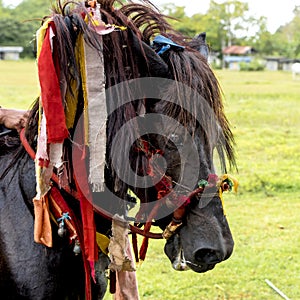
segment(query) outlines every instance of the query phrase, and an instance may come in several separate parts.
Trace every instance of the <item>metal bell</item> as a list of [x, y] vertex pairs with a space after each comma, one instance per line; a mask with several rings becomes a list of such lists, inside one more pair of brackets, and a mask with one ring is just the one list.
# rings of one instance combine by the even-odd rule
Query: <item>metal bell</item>
[[75, 240], [75, 244], [73, 250], [73, 251], [75, 254], [76, 255], [80, 254], [81, 253], [81, 249], [80, 244], [78, 240]]
[[67, 231], [65, 227], [64, 222], [61, 222], [59, 223], [58, 234], [60, 237], [64, 237], [66, 235]]
[[69, 212], [64, 212], [61, 217], [57, 219], [57, 222], [59, 222], [58, 234], [60, 237], [64, 237], [66, 235], [67, 231], [65, 227], [65, 222], [66, 220], [70, 221], [71, 219], [70, 215], [69, 217]]

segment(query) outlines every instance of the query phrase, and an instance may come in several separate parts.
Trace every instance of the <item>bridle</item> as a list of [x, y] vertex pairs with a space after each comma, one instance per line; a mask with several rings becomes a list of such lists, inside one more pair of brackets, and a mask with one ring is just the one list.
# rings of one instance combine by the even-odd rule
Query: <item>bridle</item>
[[[182, 220], [185, 214], [185, 208], [190, 203], [191, 199], [203, 193], [206, 187], [217, 187], [218, 193], [224, 208], [222, 193], [225, 191], [230, 191], [233, 187], [235, 191], [238, 184], [236, 180], [229, 175], [225, 174], [220, 177], [214, 174], [210, 174], [207, 181], [203, 180], [200, 181], [197, 188], [192, 191], [186, 196], [184, 196], [184, 201], [181, 206], [176, 209], [171, 222], [162, 233], [150, 232], [151, 225], [159, 207], [161, 204], [159, 200], [169, 194], [174, 200], [177, 196], [172, 190], [172, 184], [171, 180], [167, 175], [163, 175], [162, 181], [165, 189], [158, 191], [158, 200], [149, 215], [143, 230], [135, 224], [129, 224], [131, 232], [135, 234], [138, 234], [147, 238], [155, 239], [170, 238], [174, 233], [182, 224]], [[26, 151], [33, 160], [35, 159], [35, 152], [27, 140], [25, 133], [25, 127], [20, 132], [20, 139], [23, 146]], [[72, 190], [67, 186], [62, 188], [75, 199], [80, 200], [76, 190]], [[94, 208], [95, 212], [100, 215], [111, 220], [110, 213], [99, 209], [95, 205]], [[144, 153], [149, 157], [153, 156], [153, 151], [149, 150], [149, 146], [143, 148]], [[57, 184], [59, 183], [59, 177], [54, 173], [52, 173], [52, 181]], [[151, 169], [148, 173], [152, 173]], [[210, 196], [215, 196], [215, 193]], [[145, 146], [145, 142], [143, 141]]]

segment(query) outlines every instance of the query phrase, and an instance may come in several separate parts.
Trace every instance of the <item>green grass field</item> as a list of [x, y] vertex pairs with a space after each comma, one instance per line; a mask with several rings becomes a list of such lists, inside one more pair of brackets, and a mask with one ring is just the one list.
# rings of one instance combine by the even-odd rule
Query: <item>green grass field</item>
[[[238, 195], [227, 194], [224, 198], [227, 215], [235, 241], [235, 249], [231, 259], [220, 264], [213, 270], [203, 274], [196, 274], [191, 271], [183, 272], [173, 271], [169, 262], [163, 251], [163, 241], [151, 240], [145, 262], [137, 270], [141, 299], [154, 300], [194, 300], [237, 299], [278, 300], [283, 299], [264, 282], [268, 278], [292, 300], [300, 299], [300, 137], [300, 80], [292, 80], [291, 73], [279, 72], [266, 72], [252, 73], [229, 71], [216, 71], [225, 95], [225, 108], [236, 138], [236, 145], [238, 172], [234, 171], [231, 174], [238, 178], [240, 185]], [[38, 93], [35, 62], [0, 62], [0, 105], [8, 107], [28, 108]], [[105, 300], [111, 299], [111, 295], [107, 294]]]

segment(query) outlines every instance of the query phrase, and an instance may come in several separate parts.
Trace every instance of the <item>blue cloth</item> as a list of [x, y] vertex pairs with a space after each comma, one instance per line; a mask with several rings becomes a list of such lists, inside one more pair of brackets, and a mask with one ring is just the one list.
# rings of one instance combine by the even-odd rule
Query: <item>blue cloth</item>
[[161, 55], [167, 51], [172, 48], [176, 49], [183, 50], [185, 47], [178, 44], [172, 41], [172, 40], [161, 35], [159, 35], [155, 37], [153, 41], [153, 47], [156, 48], [156, 51], [158, 55]]

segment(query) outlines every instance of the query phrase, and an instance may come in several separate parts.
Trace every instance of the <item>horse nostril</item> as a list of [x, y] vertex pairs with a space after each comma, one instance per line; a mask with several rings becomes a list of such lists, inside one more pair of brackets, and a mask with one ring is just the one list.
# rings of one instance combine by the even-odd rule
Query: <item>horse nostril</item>
[[194, 252], [194, 257], [196, 261], [200, 263], [211, 264], [215, 264], [221, 261], [219, 252], [215, 250], [211, 249], [204, 248], [200, 249], [199, 249]]

